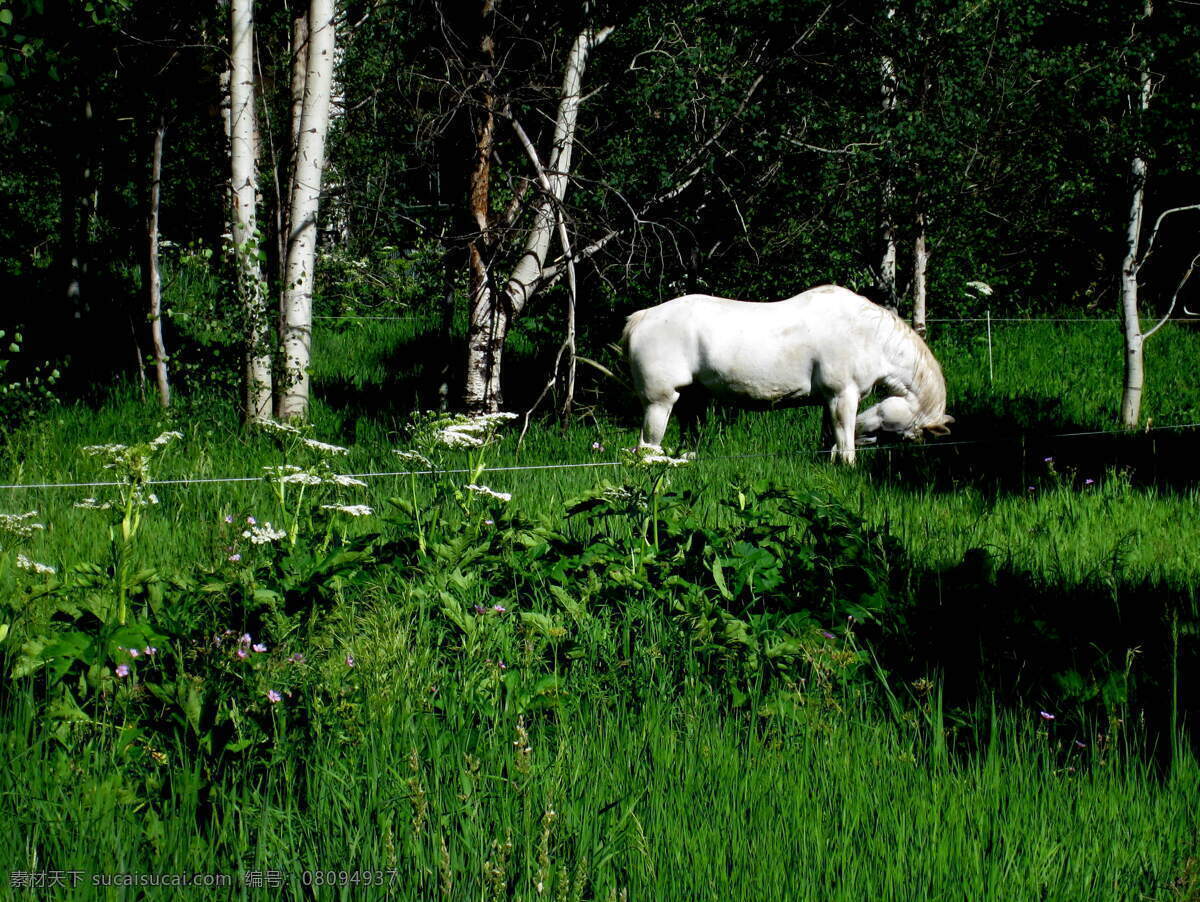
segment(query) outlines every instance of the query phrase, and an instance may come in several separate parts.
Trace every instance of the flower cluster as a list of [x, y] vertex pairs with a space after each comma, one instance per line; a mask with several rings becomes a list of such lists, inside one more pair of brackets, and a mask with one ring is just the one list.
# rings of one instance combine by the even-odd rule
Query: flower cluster
[[37, 575], [53, 575], [57, 572], [54, 567], [31, 560], [24, 554], [18, 553], [16, 557], [16, 566], [20, 569], [31, 572]]
[[304, 438], [301, 443], [306, 447], [324, 454], [335, 455], [349, 455], [349, 449], [343, 447], [322, 442], [309, 438]]
[[255, 545], [261, 545], [281, 540], [287, 536], [287, 531], [280, 529], [275, 529], [269, 521], [260, 526], [253, 522], [253, 518], [248, 518], [249, 528], [243, 531], [241, 535]]
[[20, 539], [31, 539], [37, 531], [46, 529], [43, 523], [31, 522], [38, 514], [36, 510], [21, 514], [0, 514], [0, 530]]
[[436, 429], [435, 438], [438, 443], [450, 448], [479, 448], [491, 443], [495, 438], [501, 425], [518, 417], [517, 413], [499, 412], [472, 416], [461, 415], [450, 418]]
[[512, 497], [511, 493], [496, 491], [484, 485], [474, 484], [469, 484], [464, 486], [465, 489], [474, 493], [497, 500], [504, 502], [511, 501]]
[[695, 457], [694, 452], [686, 452], [676, 458], [664, 453], [660, 450], [650, 450], [649, 453], [640, 453], [636, 457], [634, 462], [645, 466], [660, 465], [674, 468], [688, 465], [694, 461]]
[[370, 506], [364, 505], [348, 505], [326, 504], [321, 506], [323, 509], [336, 511], [354, 517], [370, 516], [375, 512]]
[[406, 450], [394, 450], [394, 453], [403, 460], [408, 463], [428, 469], [433, 469], [433, 464], [427, 457], [416, 451]]
[[104, 458], [103, 469], [115, 471], [122, 478], [121, 499], [119, 504], [90, 497], [76, 503], [76, 508], [103, 510], [118, 508], [139, 507], [157, 504], [159, 500], [154, 493], [145, 491], [150, 479], [150, 462], [154, 455], [167, 445], [184, 437], [179, 431], [167, 431], [144, 443], [130, 445], [111, 443], [86, 446], [80, 450], [88, 457]]
[[[140, 649], [136, 647], [131, 647], [117, 646], [118, 650], [126, 653], [131, 659], [135, 660], [142, 657], [151, 658], [157, 655], [158, 651], [157, 647], [147, 645]], [[131, 671], [128, 663], [122, 662], [115, 667], [115, 675], [119, 678], [124, 678], [129, 676]]]
[[289, 465], [263, 466], [264, 471], [279, 483], [285, 485], [293, 484], [304, 485], [321, 485], [324, 481], [319, 475], [305, 471], [299, 467]]

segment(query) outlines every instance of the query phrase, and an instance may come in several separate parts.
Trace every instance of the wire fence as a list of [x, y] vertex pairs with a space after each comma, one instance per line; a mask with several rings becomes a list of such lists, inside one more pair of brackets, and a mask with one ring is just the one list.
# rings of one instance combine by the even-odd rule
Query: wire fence
[[[928, 451], [960, 447], [1048, 441], [1064, 439], [1110, 436], [1132, 437], [1139, 435], [1200, 429], [1200, 422], [1150, 427], [1137, 430], [1093, 430], [1046, 434], [1019, 434], [983, 440], [941, 441], [916, 444], [893, 444], [861, 447], [856, 450], [857, 454], [902, 451]], [[631, 462], [627, 460], [593, 461], [487, 467], [481, 473], [539, 472], [629, 466]], [[145, 484], [156, 487], [206, 485], [268, 482], [273, 478], [269, 475], [220, 477], [184, 477], [150, 480]], [[829, 456], [834, 449], [814, 449], [727, 455], [697, 456], [691, 462], [698, 464], [726, 461], [786, 457]], [[472, 468], [430, 468], [419, 470], [379, 471], [343, 474], [361, 480], [423, 476], [473, 474]], [[0, 484], [0, 491], [118, 487], [127, 484], [119, 481], [56, 482]]]

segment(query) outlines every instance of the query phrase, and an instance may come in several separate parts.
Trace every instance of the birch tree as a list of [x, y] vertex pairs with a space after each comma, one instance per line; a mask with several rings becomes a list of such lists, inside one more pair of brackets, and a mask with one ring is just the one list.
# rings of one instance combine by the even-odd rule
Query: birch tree
[[[611, 35], [612, 27], [595, 28], [588, 26], [576, 36], [566, 57], [552, 141], [544, 171], [546, 185], [534, 200], [530, 223], [520, 239], [520, 256], [502, 284], [496, 280], [487, 263], [504, 236], [489, 215], [490, 162], [494, 148], [497, 115], [495, 93], [488, 88], [482, 93], [476, 139], [476, 153], [469, 186], [471, 211], [480, 232], [470, 246], [470, 311], [464, 404], [472, 412], [498, 412], [503, 401], [500, 381], [505, 344], [510, 326], [544, 284], [544, 272], [556, 230], [557, 210], [566, 196], [575, 145], [579, 109], [583, 98], [583, 79], [590, 53]], [[495, 51], [485, 31], [481, 48], [485, 59]], [[485, 3], [485, 15], [491, 14], [491, 3]]]
[[[1200, 204], [1181, 205], [1164, 210], [1156, 219], [1143, 251], [1142, 244], [1142, 231], [1145, 212], [1145, 192], [1148, 176], [1148, 163], [1141, 148], [1136, 148], [1131, 156], [1130, 169], [1131, 199], [1125, 225], [1124, 250], [1119, 276], [1121, 317], [1124, 342], [1124, 375], [1120, 419], [1122, 426], [1133, 428], [1139, 424], [1142, 399], [1145, 385], [1144, 349], [1146, 341], [1166, 323], [1173, 313], [1180, 293], [1200, 260], [1200, 256], [1193, 258], [1177, 285], [1161, 318], [1149, 329], [1143, 332], [1139, 304], [1139, 273], [1149, 256], [1165, 219], [1172, 214], [1200, 209]], [[1139, 64], [1136, 95], [1130, 100], [1133, 113], [1139, 121], [1146, 117], [1156, 85], [1148, 54]], [[1153, 12], [1152, 0], [1145, 0], [1140, 24], [1145, 27]]]
[[159, 215], [163, 150], [166, 125], [164, 118], [160, 117], [154, 132], [151, 155], [150, 187], [147, 220], [146, 288], [148, 293], [148, 315], [155, 360], [155, 371], [160, 403], [163, 408], [170, 407], [170, 389], [167, 356], [162, 326], [162, 304], [161, 275], [159, 263]]
[[230, 114], [229, 126], [231, 167], [232, 232], [237, 274], [237, 292], [245, 316], [244, 415], [249, 422], [260, 422], [270, 418], [272, 411], [272, 387], [268, 295], [262, 271], [257, 218], [257, 199], [258, 189], [256, 169], [253, 0], [230, 0], [231, 29]]
[[292, 179], [292, 189], [287, 220], [286, 262], [284, 268], [281, 339], [283, 371], [277, 413], [281, 419], [298, 420], [307, 418], [310, 390], [309, 369], [311, 361], [313, 281], [316, 260], [317, 220], [325, 159], [325, 145], [329, 125], [335, 49], [334, 0], [311, 0], [308, 13], [308, 35], [302, 106]]
[[[884, 155], [885, 159], [881, 193], [881, 214], [880, 234], [882, 245], [880, 265], [880, 278], [887, 305], [893, 309], [898, 308], [897, 273], [897, 245], [894, 220], [895, 210], [895, 183], [893, 170], [891, 140], [885, 140]], [[882, 56], [880, 62], [881, 88], [881, 102], [885, 131], [894, 128], [897, 104], [898, 80], [895, 60], [889, 51]], [[885, 16], [889, 24], [897, 12], [894, 7], [887, 7]]]

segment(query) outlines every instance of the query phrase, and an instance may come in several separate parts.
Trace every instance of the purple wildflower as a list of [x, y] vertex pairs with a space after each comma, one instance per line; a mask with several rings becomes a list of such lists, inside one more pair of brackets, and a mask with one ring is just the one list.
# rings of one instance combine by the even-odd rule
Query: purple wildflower
[[116, 677], [123, 678], [129, 675], [130, 669], [127, 664], [121, 664], [116, 667]]
[[1044, 458], [1044, 462], [1047, 463], [1053, 463], [1054, 459], [1052, 456], [1048, 456]]
[[245, 519], [247, 524], [253, 526], [257, 524], [256, 520], [253, 516], [249, 516]]
[[236, 657], [240, 660], [244, 660], [249, 657], [249, 654], [244, 647], [240, 647], [235, 651]]
[[148, 656], [153, 656], [157, 654], [158, 650], [156, 647], [148, 646], [143, 649], [143, 653]]
[[836, 637], [834, 634], [826, 630], [822, 630], [821, 632], [824, 637], [831, 640], [835, 639]]
[[501, 614], [506, 613], [506, 608], [499, 604], [495, 604], [492, 609], [494, 611]]
[[487, 609], [482, 605], [476, 604], [474, 606], [474, 610], [477, 615], [482, 615], [486, 613]]
[[137, 658], [140, 654], [139, 650], [135, 648], [129, 648], [124, 650], [129, 654], [131, 658]]
[[252, 646], [252, 650], [257, 653], [265, 653], [267, 650], [267, 646], [263, 643], [257, 643]]
[[1083, 483], [1086, 487], [1086, 485], [1091, 485], [1095, 484], [1095, 480], [1091, 478], [1086, 478]]
[[266, 697], [270, 703], [275, 704], [281, 701], [282, 697], [280, 693], [273, 689], [269, 689], [266, 693]]
[[1073, 744], [1078, 748], [1082, 749], [1087, 747], [1086, 743], [1080, 740], [1076, 739]]
[[1043, 710], [1039, 711], [1040, 717], [1044, 720], [1049, 721], [1053, 721], [1057, 718], [1055, 715], [1049, 712]]
[[232, 524], [234, 519], [232, 515], [225, 515], [224, 522], [228, 524]]
[[240, 561], [241, 557], [240, 553], [235, 553], [228, 556], [228, 561], [236, 563]]
[[345, 659], [346, 667], [352, 668], [356, 666], [355, 658], [351, 655], [347, 654]]

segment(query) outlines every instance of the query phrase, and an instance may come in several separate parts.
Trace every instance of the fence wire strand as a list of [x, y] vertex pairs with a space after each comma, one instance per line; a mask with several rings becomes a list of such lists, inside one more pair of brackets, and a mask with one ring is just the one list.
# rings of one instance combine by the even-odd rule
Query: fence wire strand
[[[1150, 427], [1139, 430], [1093, 430], [1041, 435], [1022, 434], [983, 440], [941, 441], [917, 444], [891, 444], [859, 447], [855, 453], [905, 450], [922, 451], [946, 448], [1032, 441], [1042, 442], [1060, 439], [1106, 436], [1132, 436], [1200, 428], [1200, 422]], [[617, 460], [485, 467], [483, 473], [527, 472], [627, 466], [629, 461]], [[272, 477], [263, 475], [226, 477], [184, 477], [148, 480], [146, 486], [181, 486], [270, 482]], [[810, 451], [786, 451], [695, 457], [692, 462], [697, 464], [775, 457], [798, 457], [831, 455], [834, 449], [817, 449]], [[422, 470], [378, 471], [343, 474], [358, 479], [373, 479], [439, 475], [460, 475], [474, 472], [469, 468], [431, 469]], [[0, 491], [33, 490], [71, 488], [111, 488], [127, 484], [119, 481], [94, 481], [90, 482], [11, 484], [0, 484]]]

